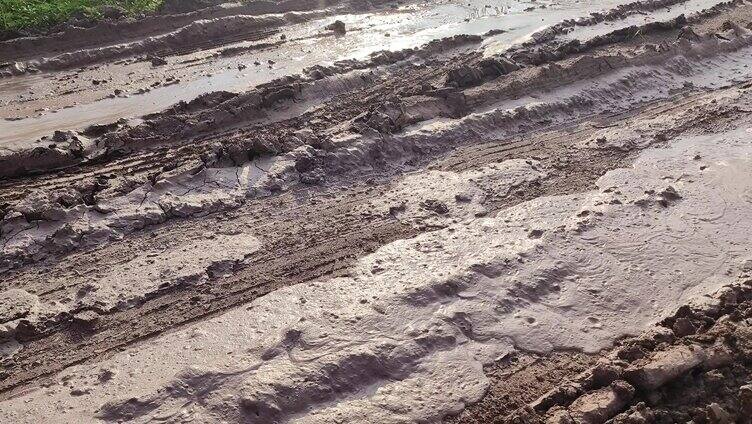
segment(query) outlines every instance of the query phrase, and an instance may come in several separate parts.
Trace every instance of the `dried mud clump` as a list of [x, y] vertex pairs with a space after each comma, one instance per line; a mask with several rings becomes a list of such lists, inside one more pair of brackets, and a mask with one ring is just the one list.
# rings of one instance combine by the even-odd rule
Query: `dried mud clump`
[[752, 287], [752, 278], [741, 283], [723, 289], [711, 305], [700, 308], [683, 307], [656, 327], [640, 336], [622, 340], [615, 349], [591, 369], [557, 386], [533, 402], [506, 417], [500, 417], [498, 423], [535, 424], [641, 424], [691, 422], [699, 424], [752, 423]]
[[345, 23], [340, 20], [336, 20], [335, 22], [326, 26], [326, 29], [332, 31], [337, 34], [341, 35], [346, 33], [347, 32]]
[[493, 79], [505, 75], [520, 69], [518, 64], [504, 57], [488, 58], [480, 61], [477, 66], [470, 67], [466, 65], [449, 71], [446, 80], [446, 85], [456, 87], [465, 88], [480, 85], [483, 81]]

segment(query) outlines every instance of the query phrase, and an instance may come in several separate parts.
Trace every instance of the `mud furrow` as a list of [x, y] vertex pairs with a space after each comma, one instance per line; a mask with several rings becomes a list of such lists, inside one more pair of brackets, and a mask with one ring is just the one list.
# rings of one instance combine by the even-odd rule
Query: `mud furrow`
[[[343, 193], [338, 199], [349, 199], [330, 210], [327, 202], [311, 211], [310, 205], [302, 204], [287, 211], [289, 227], [276, 228], [280, 224], [269, 224], [259, 229], [268, 234], [284, 234], [297, 226], [296, 222], [307, 223], [303, 241], [296, 238], [302, 236], [294, 231], [266, 249], [271, 254], [263, 255], [246, 265], [232, 277], [197, 286], [177, 286], [146, 300], [137, 308], [101, 316], [94, 333], [84, 335], [79, 328], [65, 322], [40, 340], [32, 337], [22, 353], [14, 358], [15, 362], [2, 382], [3, 392], [12, 393], [12, 388], [76, 363], [92, 360], [104, 352], [123, 346], [240, 304], [282, 286], [343, 272], [352, 260], [388, 241], [408, 237], [416, 232], [391, 219], [376, 218], [370, 222], [365, 230], [357, 220], [342, 220], [344, 212], [352, 210], [355, 204], [368, 204], [368, 198], [364, 199], [357, 189], [352, 197]], [[588, 188], [605, 171], [622, 165], [632, 153], [620, 151], [593, 151], [568, 162], [540, 185], [524, 187], [521, 195], [488, 202], [496, 210], [552, 192], [557, 193], [577, 192]], [[541, 133], [528, 142], [537, 146], [537, 154], [550, 156], [555, 163], [558, 150], [567, 151], [575, 136], [567, 130], [561, 132], [555, 130], [553, 137], [550, 132]], [[465, 149], [473, 155], [469, 158], [459, 156], [458, 163], [468, 163], [467, 168], [476, 168], [486, 163], [498, 161], [501, 157], [490, 155], [474, 156], [475, 147]], [[41, 356], [59, 358], [54, 367], [38, 368], [32, 364]], [[122, 333], [122, 324], [139, 320], [142, 331]], [[338, 223], [325, 233], [312, 234], [311, 231], [319, 231], [334, 222]], [[71, 359], [63, 359], [74, 345], [76, 354]], [[589, 127], [588, 120], [578, 124], [585, 129]], [[514, 153], [501, 155], [505, 159], [516, 157]], [[580, 165], [591, 163], [601, 164], [597, 167]], [[315, 222], [322, 220], [328, 224], [324, 225]]]
[[[23, 356], [15, 358], [12, 368], [7, 368], [0, 389], [5, 397], [9, 390], [24, 383], [83, 361], [92, 360], [109, 351], [147, 339], [171, 328], [214, 315], [224, 310], [244, 303], [284, 285], [325, 277], [346, 269], [354, 254], [327, 256], [319, 256], [323, 246], [318, 245], [301, 251], [299, 245], [291, 246], [292, 252], [286, 253], [282, 245], [274, 258], [250, 264], [231, 279], [197, 287], [182, 287], [177, 292], [147, 300], [135, 310], [103, 316], [93, 335], [84, 333], [68, 325], [60, 327], [56, 332], [36, 342], [29, 342]], [[368, 251], [390, 240], [405, 236], [404, 229], [400, 230], [401, 225], [387, 222], [382, 229], [377, 226], [348, 239], [337, 239], [338, 243], [323, 247], [325, 251], [345, 252]], [[44, 358], [56, 358], [52, 367], [36, 367], [33, 363], [46, 362]], [[123, 326], [139, 321], [139, 328], [123, 332]], [[306, 258], [306, 268], [301, 269], [295, 268], [300, 258]]]

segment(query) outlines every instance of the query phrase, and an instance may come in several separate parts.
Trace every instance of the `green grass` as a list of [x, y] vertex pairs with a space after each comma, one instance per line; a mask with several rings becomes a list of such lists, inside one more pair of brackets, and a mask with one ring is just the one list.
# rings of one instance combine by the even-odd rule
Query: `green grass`
[[95, 19], [101, 16], [97, 8], [103, 5], [112, 5], [122, 7], [129, 14], [152, 11], [162, 4], [163, 0], [0, 0], [0, 31], [43, 30], [69, 19], [74, 13], [82, 12], [87, 16]]

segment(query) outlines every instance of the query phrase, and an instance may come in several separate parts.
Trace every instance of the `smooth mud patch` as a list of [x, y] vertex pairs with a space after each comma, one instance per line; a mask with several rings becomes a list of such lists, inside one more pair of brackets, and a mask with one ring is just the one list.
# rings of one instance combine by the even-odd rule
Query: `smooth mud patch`
[[[93, 326], [102, 314], [130, 309], [163, 291], [174, 290], [181, 286], [195, 286], [207, 283], [212, 279], [228, 275], [243, 267], [247, 259], [261, 248], [261, 243], [249, 229], [238, 228], [234, 231], [212, 232], [189, 240], [168, 241], [149, 251], [134, 251], [104, 269], [79, 273], [79, 277], [89, 281], [71, 290], [61, 289], [53, 300], [49, 300], [48, 293], [41, 293], [42, 298], [22, 290], [12, 289], [1, 293], [3, 300], [0, 311], [0, 361], [10, 357], [22, 348], [16, 339], [23, 339], [33, 328], [38, 333], [44, 333], [46, 329], [73, 316], [73, 323], [80, 327]], [[54, 281], [56, 277], [50, 276], [50, 283]], [[6, 302], [12, 309], [4, 307]]]
[[75, 309], [91, 307], [103, 310], [109, 310], [115, 308], [126, 308], [142, 299], [147, 295], [182, 284], [203, 284], [211, 277], [233, 272], [233, 268], [261, 247], [259, 240], [247, 231], [240, 229], [234, 234], [207, 234], [202, 238], [164, 245], [161, 250], [134, 252], [131, 258], [124, 258], [120, 264], [93, 276], [92, 283], [81, 288], [74, 299], [62, 299]]

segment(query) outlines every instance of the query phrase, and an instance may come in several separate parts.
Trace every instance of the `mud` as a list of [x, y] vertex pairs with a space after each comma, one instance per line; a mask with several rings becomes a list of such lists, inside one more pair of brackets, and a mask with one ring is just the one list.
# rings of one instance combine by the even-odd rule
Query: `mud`
[[226, 18], [236, 16], [249, 16], [313, 11], [335, 6], [337, 2], [303, 1], [287, 1], [279, 2], [253, 1], [243, 5], [229, 3], [185, 13], [171, 14], [168, 9], [166, 14], [152, 16], [130, 21], [104, 22], [92, 28], [81, 28], [73, 27], [57, 33], [39, 37], [23, 37], [0, 42], [0, 62], [16, 62], [20, 59], [74, 50], [82, 50], [87, 46], [106, 43], [115, 44], [131, 39], [147, 38], [163, 32], [177, 31], [198, 21], [220, 22]]
[[[700, 218], [690, 227], [715, 233], [721, 228], [735, 229], [736, 213], [746, 210], [745, 201], [734, 193], [748, 190], [737, 173], [749, 168], [743, 163], [729, 162], [720, 141], [732, 137], [731, 150], [748, 149], [742, 133], [689, 139], [672, 148], [652, 150], [637, 161], [634, 169], [615, 170], [599, 180], [598, 191], [577, 195], [538, 199], [507, 210], [491, 218], [459, 222], [443, 230], [387, 245], [355, 266], [351, 277], [278, 290], [247, 306], [168, 337], [164, 342], [174, 347], [184, 337], [194, 346], [191, 358], [217, 344], [195, 346], [197, 334], [234, 335], [240, 322], [274, 323], [274, 329], [265, 328], [251, 343], [253, 354], [244, 348], [248, 336], [231, 351], [243, 352], [238, 364], [222, 371], [165, 369], [164, 357], [159, 362], [162, 372], [177, 373], [178, 380], [166, 379], [166, 386], [202, 385], [205, 378], [212, 382], [211, 396], [228, 397], [223, 388], [242, 388], [237, 407], [202, 396], [213, 408], [193, 406], [190, 415], [199, 420], [225, 419], [243, 420], [233, 414], [258, 414], [260, 422], [281, 419], [304, 411], [313, 421], [327, 421], [344, 408], [351, 419], [437, 419], [482, 396], [485, 387], [481, 364], [520, 349], [547, 352], [552, 349], [577, 347], [596, 353], [622, 334], [637, 333], [646, 323], [661, 319], [661, 311], [720, 288], [744, 262], [735, 260], [733, 250], [717, 246], [715, 259], [705, 250], [693, 252], [688, 246], [700, 247], [691, 238], [707, 239], [701, 230], [690, 236], [673, 216], [687, 216], [687, 210]], [[147, 393], [171, 393], [158, 385], [133, 400], [103, 404], [97, 415], [109, 419], [147, 420], [155, 416], [173, 416], [175, 405], [183, 409], [185, 399]], [[280, 385], [280, 372], [288, 382], [306, 378], [308, 372], [321, 376], [314, 363], [338, 372], [336, 387], [314, 379], [304, 392], [301, 387]], [[671, 278], [674, 266], [661, 255], [666, 238], [683, 241], [675, 250], [686, 256], [686, 276]], [[586, 250], [608, 246], [609, 252], [633, 253], [635, 266], [620, 261], [591, 264], [585, 258], [600, 257]], [[300, 349], [299, 354], [316, 357], [318, 348], [329, 352], [325, 364], [318, 361], [301, 368], [286, 362]], [[67, 388], [58, 393], [68, 400], [68, 390], [86, 386], [89, 403], [99, 388], [67, 376]], [[330, 404], [331, 395], [341, 393], [346, 398], [375, 383], [380, 387], [375, 394]], [[650, 245], [629, 242], [630, 237], [618, 228], [651, 233]], [[490, 247], [467, 263], [463, 253], [476, 250], [462, 247], [467, 242]], [[702, 208], [726, 204], [725, 212], [709, 223]], [[398, 333], [372, 333], [367, 341], [354, 336], [373, 325], [376, 319], [381, 329]], [[666, 292], [653, 298], [643, 298], [641, 284]], [[411, 396], [434, 400], [417, 410]], [[108, 369], [123, 369], [115, 355], [113, 364], [97, 364]], [[382, 348], [391, 351], [389, 363], [380, 359]], [[404, 334], [404, 318], [409, 315], [412, 330]], [[141, 391], [159, 381], [154, 373]], [[393, 409], [404, 398], [411, 408]], [[562, 226], [560, 215], [571, 215], [571, 222]], [[632, 278], [615, 272], [616, 268], [635, 273]], [[410, 269], [420, 270], [427, 278], [423, 283], [419, 274], [410, 274]], [[453, 391], [434, 390], [448, 385], [451, 379]], [[159, 352], [159, 338], [148, 345]], [[241, 324], [246, 331], [255, 331], [255, 325]], [[553, 252], [559, 247], [578, 254]], [[558, 258], [547, 266], [544, 257]], [[90, 371], [70, 370], [87, 377]], [[661, 286], [650, 281], [674, 281]], [[152, 357], [144, 345], [138, 351]], [[422, 322], [422, 310], [431, 311]], [[338, 328], [349, 335], [332, 334]], [[667, 179], [672, 174], [684, 182]], [[712, 190], [705, 196], [699, 187]], [[299, 404], [282, 399], [295, 399], [305, 403]], [[670, 303], [656, 305], [656, 298]], [[223, 329], [230, 322], [236, 330]], [[671, 264], [664, 272], [659, 264]], [[610, 398], [608, 392], [594, 398]], [[312, 411], [311, 402], [322, 405]], [[281, 335], [270, 338], [265, 331]], [[724, 190], [715, 190], [721, 180]], [[646, 311], [641, 319], [635, 311]], [[738, 244], [728, 237], [730, 247]], [[265, 383], [267, 368], [271, 381]], [[634, 240], [646, 240], [635, 233]], [[449, 374], [445, 363], [453, 364]]]
[[[532, 32], [528, 24], [539, 16], [557, 17], [581, 10], [573, 5], [516, 3], [492, 8], [440, 3], [427, 5], [334, 4], [286, 13], [228, 5], [89, 28], [90, 34], [116, 24], [148, 35], [70, 48], [93, 53], [92, 61], [127, 60], [104, 65], [114, 76], [135, 65], [151, 69], [148, 78], [185, 67], [169, 81], [179, 89], [194, 65], [200, 74], [218, 63], [262, 75], [250, 87], [207, 92], [155, 112], [61, 128], [36, 142], [16, 135], [0, 158], [0, 364], [0, 422], [502, 422], [519, 423], [746, 422], [750, 403], [748, 347], [750, 170], [752, 8], [745, 2], [655, 1], [608, 5], [604, 11]], [[470, 33], [432, 38], [423, 43], [299, 67], [299, 72], [271, 72], [277, 63], [227, 62], [266, 50], [283, 53], [306, 35], [288, 30], [292, 22], [318, 27], [307, 35], [343, 42], [361, 32], [391, 39], [393, 29], [358, 27], [359, 13], [382, 22], [428, 10], [441, 14], [468, 9], [479, 27]], [[183, 52], [196, 43], [194, 27], [237, 23], [232, 36]], [[482, 26], [518, 15], [527, 17], [519, 29]], [[235, 42], [263, 26], [271, 31], [264, 40]], [[175, 24], [150, 33], [149, 24], [175, 16]], [[81, 31], [67, 30], [46, 38], [65, 41]], [[515, 40], [499, 52], [499, 40]], [[111, 79], [96, 76], [97, 88]], [[148, 62], [129, 62], [141, 54]]]
[[[94, 65], [88, 68], [67, 72], [61, 76], [41, 74], [12, 79], [18, 83], [0, 82], [0, 97], [14, 107], [2, 116], [15, 121], [11, 125], [0, 125], [8, 133], [26, 137], [20, 142], [28, 142], [57, 130], [79, 130], [87, 120], [102, 124], [111, 122], [119, 117], [136, 117], [145, 112], [156, 112], [180, 100], [188, 101], [214, 87], [232, 91], [248, 89], [246, 84], [258, 84], [282, 76], [301, 72], [303, 68], [344, 59], [366, 59], [370, 53], [385, 49], [391, 51], [415, 48], [436, 39], [460, 35], [486, 35], [489, 43], [512, 43], [538, 29], [540, 25], [583, 13], [580, 6], [568, 3], [527, 11], [524, 3], [513, 2], [500, 8], [486, 8], [484, 4], [473, 1], [466, 5], [449, 3], [408, 5], [388, 10], [376, 8], [371, 13], [339, 15], [351, 30], [347, 37], [333, 37], [334, 33], [323, 29], [335, 18], [310, 21], [285, 28], [283, 34], [254, 42], [254, 33], [241, 36], [240, 40], [221, 38], [237, 47], [219, 48], [203, 52], [222, 55], [226, 60], [217, 60], [201, 52], [166, 57], [168, 66], [155, 68], [128, 58], [112, 64]], [[112, 96], [119, 91], [114, 97], [90, 106], [78, 104]], [[43, 115], [41, 119], [23, 123], [15, 120]], [[179, 78], [183, 91], [170, 84]], [[266, 71], [266, 60], [273, 60], [272, 70]], [[235, 57], [223, 56], [227, 52], [235, 52]], [[419, 15], [421, 19], [410, 19], [414, 15]], [[9, 140], [0, 136], [0, 143]], [[170, 75], [166, 84], [164, 74]], [[257, 65], [264, 65], [262, 73]], [[298, 48], [306, 54], [301, 57]]]
[[[275, 16], [256, 17], [237, 15], [209, 20], [201, 20], [193, 22], [188, 25], [173, 32], [148, 38], [130, 43], [65, 53], [52, 57], [24, 63], [16, 63], [7, 67], [0, 76], [8, 76], [41, 71], [60, 70], [72, 67], [86, 66], [94, 63], [150, 53], [179, 51], [179, 49], [194, 48], [197, 43], [207, 43], [222, 42], [224, 37], [235, 37], [251, 33], [254, 38], [262, 39], [277, 33], [279, 28], [293, 23], [321, 16], [317, 11], [310, 14], [291, 14]], [[167, 63], [149, 59], [153, 66], [161, 66]]]
[[[493, 136], [502, 137], [521, 132], [520, 125], [545, 118], [544, 124], [607, 110], [626, 109], [637, 102], [663, 98], [687, 86], [698, 88], [731, 83], [744, 71], [744, 57], [749, 36], [745, 35], [720, 44], [715, 36], [696, 43], [678, 42], [659, 51], [649, 49], [626, 60], [619, 56], [584, 57], [554, 69], [545, 69], [533, 77], [525, 76], [531, 86], [547, 86], [549, 103], [522, 106], [530, 97], [519, 98], [507, 88], [516, 84], [506, 79], [501, 87], [487, 86], [481, 91], [467, 91], [462, 98], [465, 104], [456, 105], [458, 96], [415, 95], [383, 105], [366, 114], [354, 117], [349, 128], [357, 133], [344, 136], [337, 133], [294, 131], [286, 138], [269, 139], [254, 137], [221, 149], [208, 144], [199, 157], [171, 170], [171, 174], [188, 173], [190, 178], [222, 163], [241, 165], [258, 157], [282, 155], [273, 172], [264, 179], [265, 186], [257, 186], [246, 195], [266, 194], [285, 187], [295, 181], [314, 184], [327, 174], [342, 174], [368, 166], [377, 156], [395, 163], [410, 160], [410, 151], [445, 150], [453, 143], [460, 143], [468, 128], [479, 127], [493, 128]], [[263, 120], [264, 110], [288, 96], [304, 101], [307, 91], [321, 90], [314, 81], [308, 90], [301, 80], [282, 86], [274, 84], [239, 96], [219, 94], [204, 97], [148, 119], [144, 124], [101, 136], [94, 144], [102, 149], [89, 155], [93, 161], [135, 153], [147, 146], [172, 143], [179, 138], [189, 138], [197, 130], [208, 132], [249, 120], [249, 114]], [[148, 211], [149, 200], [137, 190], [127, 196], [131, 199], [141, 199], [136, 215], [150, 216], [145, 223], [160, 223], [167, 217], [187, 215]], [[713, 55], [725, 51], [731, 52], [724, 62], [733, 64], [729, 79], [708, 75], [716, 64]], [[510, 100], [496, 104], [491, 112], [466, 114], [467, 103], [481, 108], [486, 98], [500, 99], [499, 92], [510, 96]], [[208, 200], [203, 211], [200, 207], [192, 213], [214, 212], [219, 207], [236, 207], [244, 202], [241, 195], [237, 200], [219, 202]], [[605, 75], [594, 84], [557, 90], [558, 84]], [[419, 125], [422, 121], [467, 115], [449, 126]], [[373, 80], [356, 76], [352, 83], [340, 80], [341, 91], [363, 86]], [[60, 231], [56, 229], [50, 233], [27, 240], [44, 249], [44, 240]], [[23, 260], [29, 253], [12, 254], [15, 244], [6, 246], [6, 255]], [[88, 158], [69, 154], [70, 164], [79, 163]], [[106, 205], [91, 205], [98, 212], [116, 209]], [[74, 231], [76, 240], [96, 230]], [[23, 167], [30, 166], [11, 155], [8, 160]], [[143, 219], [132, 218], [138, 223], [135, 228], [142, 228]], [[436, 138], [444, 140], [442, 148], [435, 145]], [[15, 227], [9, 226], [5, 234], [12, 234]], [[662, 63], [662, 69], [653, 68], [657, 63]], [[391, 134], [404, 129], [404, 134]], [[133, 189], [124, 187], [115, 191]]]
[[[638, 336], [621, 340], [616, 348], [590, 360], [598, 364], [580, 374], [574, 373], [562, 384], [554, 383], [551, 390], [511, 414], [497, 416], [492, 422], [560, 423], [569, 422], [625, 423], [640, 422], [678, 422], [690, 420], [703, 423], [730, 422], [748, 423], [750, 419], [749, 398], [749, 377], [748, 308], [750, 288], [748, 271], [742, 271], [738, 276], [740, 282], [725, 287], [713, 296], [698, 305], [682, 307], [656, 327]], [[683, 322], [692, 329], [689, 333], [678, 328], [676, 322]], [[452, 419], [448, 421], [471, 422], [471, 413], [460, 420]]]

